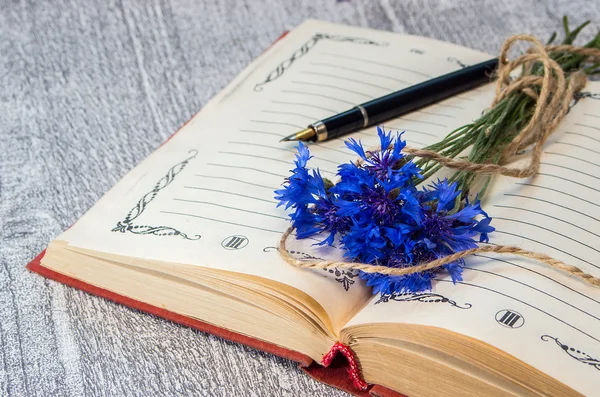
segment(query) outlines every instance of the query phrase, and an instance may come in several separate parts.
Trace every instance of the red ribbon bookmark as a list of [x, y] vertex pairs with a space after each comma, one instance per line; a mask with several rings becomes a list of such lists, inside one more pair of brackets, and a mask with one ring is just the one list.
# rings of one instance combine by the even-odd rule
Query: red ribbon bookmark
[[339, 342], [336, 342], [328, 353], [323, 357], [322, 362], [322, 366], [328, 367], [331, 363], [339, 351], [347, 360], [349, 364], [349, 368], [348, 370], [350, 379], [351, 379], [354, 386], [358, 389], [363, 391], [368, 388], [368, 384], [362, 379], [358, 365], [355, 357], [351, 349], [347, 346]]

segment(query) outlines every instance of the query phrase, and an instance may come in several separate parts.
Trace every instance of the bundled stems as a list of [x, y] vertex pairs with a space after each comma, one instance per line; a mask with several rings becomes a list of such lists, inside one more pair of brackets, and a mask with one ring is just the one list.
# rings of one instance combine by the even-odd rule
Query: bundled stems
[[[443, 156], [455, 158], [472, 146], [470, 153], [463, 158], [473, 163], [486, 164], [500, 164], [504, 159], [502, 155], [504, 150], [522, 130], [526, 127], [534, 113], [536, 105], [536, 96], [540, 94], [540, 87], [532, 87], [530, 92], [518, 91], [511, 93], [499, 101], [476, 121], [470, 124], [463, 126], [452, 132], [442, 140], [424, 148], [438, 153]], [[585, 67], [586, 56], [568, 51], [561, 50], [561, 46], [571, 45], [584, 27], [588, 25], [589, 21], [582, 24], [571, 32], [567, 17], [563, 17], [563, 23], [565, 36], [560, 45], [552, 45], [556, 37], [555, 32], [547, 43], [550, 57], [562, 68], [568, 80], [573, 72], [582, 71], [587, 75], [600, 74], [600, 60], [596, 59], [592, 65]], [[457, 171], [448, 180], [458, 182], [458, 190], [462, 190], [462, 196], [457, 199], [457, 203], [465, 199], [469, 194], [476, 193], [481, 200], [490, 182], [491, 175], [483, 175], [483, 180], [478, 191], [470, 191], [479, 175], [473, 172], [465, 171]], [[430, 158], [421, 158], [414, 161], [422, 170], [424, 179], [414, 182], [418, 183], [427, 179], [443, 166]], [[540, 62], [525, 63], [522, 68], [522, 75], [539, 76], [544, 76], [544, 65]], [[600, 49], [600, 32], [582, 48]]]

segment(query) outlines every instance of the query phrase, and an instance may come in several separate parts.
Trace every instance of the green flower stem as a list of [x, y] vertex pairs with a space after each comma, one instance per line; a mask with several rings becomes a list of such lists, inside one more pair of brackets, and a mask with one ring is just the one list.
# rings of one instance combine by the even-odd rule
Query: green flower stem
[[[470, 153], [465, 158], [471, 162], [477, 163], [498, 164], [501, 160], [501, 153], [528, 123], [534, 113], [536, 102], [523, 92], [515, 92], [502, 100], [471, 124], [463, 126], [453, 131], [440, 141], [426, 147], [424, 149], [435, 151], [445, 156], [455, 158], [471, 147]], [[553, 51], [549, 54], [567, 74], [580, 70], [589, 75], [600, 74], [600, 63], [584, 67], [585, 56], [563, 52]], [[471, 192], [470, 188], [475, 182], [477, 175], [471, 172], [457, 171], [448, 180], [458, 182], [458, 187], [463, 193], [456, 203], [462, 202]], [[443, 167], [432, 160], [421, 158], [414, 161], [422, 170], [423, 180], [415, 180], [416, 184], [420, 183], [433, 175]], [[564, 38], [561, 44], [572, 44], [584, 27], [588, 25], [589, 21], [582, 24], [573, 30], [570, 30], [567, 17], [563, 17]], [[477, 194], [479, 198], [483, 197], [490, 183], [491, 175], [486, 175]], [[530, 74], [539, 76], [543, 75], [544, 69], [542, 64], [538, 62], [531, 67]], [[594, 38], [583, 47], [589, 48], [600, 48], [600, 31]], [[547, 43], [551, 45], [556, 37], [555, 32]], [[539, 95], [539, 87], [535, 89]]]

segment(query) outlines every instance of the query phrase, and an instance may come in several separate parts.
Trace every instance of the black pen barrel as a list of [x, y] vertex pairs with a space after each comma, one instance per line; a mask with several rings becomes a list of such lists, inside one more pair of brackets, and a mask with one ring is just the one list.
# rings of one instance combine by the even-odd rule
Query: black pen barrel
[[327, 132], [326, 139], [333, 139], [362, 128], [382, 123], [391, 119], [437, 102], [491, 81], [492, 75], [498, 64], [498, 59], [491, 60], [468, 67], [424, 82], [370, 101], [349, 110], [326, 119], [322, 120]]
[[325, 126], [327, 131], [327, 135], [326, 139], [333, 139], [361, 129], [365, 127], [365, 119], [362, 113], [357, 106], [344, 112], [337, 114], [322, 121]]

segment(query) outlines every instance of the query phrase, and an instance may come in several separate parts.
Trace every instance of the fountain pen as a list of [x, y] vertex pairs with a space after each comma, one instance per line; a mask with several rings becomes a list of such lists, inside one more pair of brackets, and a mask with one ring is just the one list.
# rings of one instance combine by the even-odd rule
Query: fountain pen
[[491, 77], [498, 64], [498, 59], [494, 58], [423, 82], [356, 106], [344, 112], [311, 124], [305, 129], [281, 139], [281, 141], [323, 141], [336, 138], [359, 130], [400, 116], [419, 109], [491, 81]]

